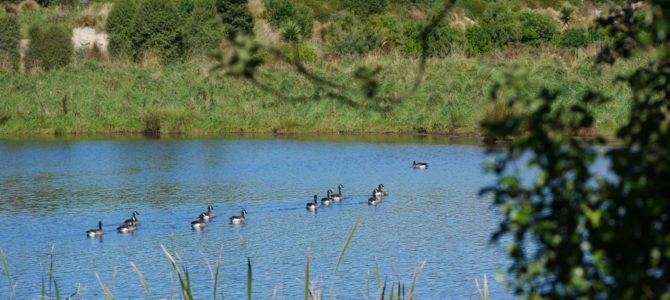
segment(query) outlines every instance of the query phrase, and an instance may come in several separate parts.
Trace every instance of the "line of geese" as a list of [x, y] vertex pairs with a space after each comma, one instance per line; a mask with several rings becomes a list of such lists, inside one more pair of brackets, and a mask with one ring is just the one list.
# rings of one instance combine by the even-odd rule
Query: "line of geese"
[[[208, 205], [207, 211], [200, 214], [197, 220], [190, 223], [193, 230], [203, 230], [207, 225], [207, 223], [216, 217], [213, 205]], [[136, 211], [134, 211], [131, 217], [123, 222], [123, 224], [116, 228], [118, 233], [133, 233], [139, 224], [139, 219], [136, 217], [140, 214]], [[247, 211], [242, 208], [240, 215], [230, 217], [230, 224], [245, 224]], [[103, 235], [102, 222], [99, 220], [97, 229], [91, 229], [86, 231], [87, 237], [100, 237]]]
[[[208, 205], [206, 212], [200, 213], [197, 219], [191, 222], [192, 229], [198, 231], [205, 229], [208, 223], [216, 217], [213, 205]], [[117, 233], [133, 233], [137, 228], [140, 222], [137, 216], [140, 214], [136, 211], [133, 211], [131, 218], [124, 221], [117, 229]], [[327, 191], [327, 197], [321, 199], [321, 204], [325, 206], [332, 204], [334, 201], [341, 202], [344, 198], [342, 192], [343, 184], [338, 184], [338, 193], [333, 193], [332, 189]], [[382, 197], [388, 195], [383, 189], [384, 185], [380, 184], [372, 191], [372, 197], [368, 201], [368, 205], [376, 205], [380, 203]], [[243, 208], [239, 215], [230, 217], [230, 224], [242, 224], [246, 222], [247, 211]], [[102, 222], [99, 220], [97, 229], [91, 229], [86, 231], [87, 237], [100, 237], [103, 235]], [[317, 200], [318, 196], [314, 194], [314, 201], [306, 204], [306, 208], [311, 211], [316, 211], [318, 208]]]
[[[207, 211], [200, 214], [197, 220], [191, 222], [192, 229], [196, 230], [200, 230], [204, 229], [209, 221], [216, 217], [213, 205], [208, 205]], [[138, 212], [134, 211], [129, 219], [125, 220], [122, 225], [116, 228], [118, 233], [131, 233], [135, 231], [139, 225]], [[334, 202], [339, 202], [345, 199], [342, 193], [343, 184], [338, 184], [338, 193], [334, 193], [330, 188], [327, 192], [327, 196], [321, 199], [321, 203], [324, 207], [330, 205]], [[378, 205], [381, 201], [383, 197], [389, 195], [383, 190], [384, 185], [380, 184], [372, 190], [372, 195], [368, 200], [368, 205]], [[247, 211], [243, 208], [239, 215], [230, 217], [230, 224], [245, 224]], [[97, 229], [91, 229], [86, 231], [87, 237], [99, 237], [103, 236], [102, 223], [100, 220]], [[319, 195], [315, 194], [312, 202], [306, 203], [306, 209], [310, 211], [316, 211], [319, 207], [317, 199]], [[427, 169], [428, 163], [413, 161], [412, 167], [416, 169]]]
[[[321, 199], [321, 205], [326, 206], [330, 205], [334, 202], [338, 202], [343, 201], [344, 197], [341, 190], [344, 187], [341, 183], [338, 187], [338, 193], [334, 194], [332, 190], [327, 190], [327, 196]], [[379, 184], [372, 192], [372, 197], [368, 199], [368, 205], [376, 205], [380, 203], [383, 196], [389, 195], [383, 190], [384, 186], [383, 184]], [[316, 211], [319, 207], [317, 199], [319, 195], [315, 194], [312, 202], [308, 202], [306, 205], [306, 209], [312, 211]]]

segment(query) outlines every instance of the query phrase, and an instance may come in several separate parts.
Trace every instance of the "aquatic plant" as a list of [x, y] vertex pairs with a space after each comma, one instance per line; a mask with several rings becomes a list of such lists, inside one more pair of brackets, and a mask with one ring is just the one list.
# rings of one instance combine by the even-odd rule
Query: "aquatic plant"
[[[414, 293], [419, 275], [425, 265], [425, 261], [418, 265], [414, 273], [411, 284], [407, 290], [405, 283], [399, 282], [388, 285], [386, 279], [382, 285], [381, 280], [382, 276], [377, 259], [373, 257], [375, 268], [377, 287], [375, 299], [382, 300], [411, 300], [415, 297]], [[169, 251], [161, 244], [161, 249], [171, 268], [176, 273], [179, 284], [179, 292], [183, 299], [194, 299], [191, 279], [187, 267], [179, 263], [175, 257], [179, 257]], [[56, 279], [55, 260], [55, 247], [52, 247], [49, 256], [47, 282], [42, 276], [40, 299], [63, 299]], [[304, 300], [322, 300], [322, 291], [317, 282], [312, 280], [311, 256], [309, 252], [306, 256], [304, 286]], [[205, 260], [209, 268], [212, 281], [212, 299], [216, 300], [223, 251], [222, 249], [213, 268], [209, 261]], [[146, 298], [152, 298], [156, 296], [150, 289], [145, 276], [134, 262], [129, 262], [132, 270], [138, 278]], [[342, 247], [335, 268], [336, 272], [361, 222], [359, 217], [354, 224]], [[5, 277], [11, 288], [9, 298], [13, 298], [14, 287], [5, 252], [0, 248], [0, 257]], [[247, 258], [247, 266], [246, 295], [248, 300], [252, 300], [253, 275], [251, 258]], [[106, 300], [111, 300], [115, 299], [112, 291], [104, 282], [98, 273], [93, 272]], [[488, 285], [485, 277], [483, 291], [481, 291], [477, 281], [476, 283], [478, 294], [488, 295]], [[369, 295], [370, 274], [368, 270], [366, 279], [367, 291], [365, 295]], [[70, 299], [80, 294], [79, 288], [64, 298]], [[172, 286], [169, 291], [169, 299], [173, 298]], [[480, 300], [488, 300], [488, 298], [480, 298]]]

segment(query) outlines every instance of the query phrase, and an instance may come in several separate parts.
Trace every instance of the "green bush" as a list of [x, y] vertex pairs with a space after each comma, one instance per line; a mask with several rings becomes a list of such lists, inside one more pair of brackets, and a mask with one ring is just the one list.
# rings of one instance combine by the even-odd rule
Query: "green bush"
[[178, 11], [182, 17], [183, 19], [187, 19], [192, 13], [194, 9], [195, 5], [195, 0], [176, 0], [175, 4]]
[[[287, 31], [295, 32], [297, 28], [298, 39], [307, 38], [312, 34], [312, 25], [313, 15], [310, 8], [297, 2], [290, 0], [267, 0], [265, 14], [271, 24], [277, 28], [281, 28]], [[286, 28], [288, 23], [291, 25], [291, 29]]]
[[309, 0], [296, 0], [296, 2], [309, 8], [313, 12], [314, 18], [322, 22], [328, 21], [331, 16], [338, 10], [339, 6], [339, 1]]
[[595, 26], [592, 26], [587, 29], [589, 37], [589, 41], [591, 42], [604, 41], [607, 39], [607, 35], [606, 30], [603, 29]]
[[19, 55], [19, 47], [20, 37], [19, 24], [16, 16], [0, 12], [0, 69], [16, 69], [18, 65]]
[[193, 10], [187, 22], [187, 43], [191, 49], [191, 51], [206, 51], [217, 47], [221, 43], [224, 33], [224, 29], [222, 21], [216, 10], [216, 0], [194, 0], [194, 5]]
[[283, 27], [281, 31], [281, 39], [286, 42], [296, 43], [302, 40], [303, 37], [301, 33], [300, 26], [295, 22], [291, 20], [287, 20], [289, 21], [284, 22]]
[[454, 7], [459, 7], [465, 10], [466, 13], [469, 17], [478, 19], [482, 17], [488, 5], [485, 0], [457, 0]]
[[65, 66], [71, 62], [73, 53], [72, 34], [70, 29], [61, 25], [51, 25], [47, 27], [34, 27], [30, 29], [31, 39], [30, 45], [26, 57], [26, 64], [29, 69], [41, 68], [46, 71], [56, 69]]
[[415, 55], [421, 53], [422, 49], [422, 45], [420, 39], [420, 35], [423, 28], [422, 24], [418, 22], [411, 21], [404, 24], [402, 30], [402, 34], [401, 38], [396, 43], [396, 47], [401, 53], [411, 55]]
[[486, 30], [484, 30], [481, 26], [475, 25], [467, 28], [465, 34], [467, 41], [467, 51], [468, 55], [472, 56], [485, 53], [491, 51], [493, 47], [493, 43], [491, 39]]
[[139, 61], [144, 59], [149, 55], [155, 55], [160, 58], [161, 63], [166, 64], [178, 61], [184, 57], [185, 51], [184, 35], [182, 31], [182, 21], [181, 16], [173, 1], [165, 0], [144, 0], [139, 5], [131, 25], [132, 33], [131, 33], [134, 52], [134, 60]]
[[467, 41], [463, 31], [448, 24], [448, 22], [442, 22], [435, 28], [434, 28], [428, 36], [428, 55], [433, 56], [445, 56], [451, 54], [454, 49], [465, 48]]
[[521, 42], [535, 46], [538, 46], [544, 42], [551, 41], [552, 37], [556, 34], [558, 30], [556, 25], [550, 17], [546, 15], [530, 11], [527, 11], [520, 14], [519, 17], [521, 24]]
[[247, 0], [218, 0], [217, 7], [218, 12], [221, 14], [223, 23], [225, 27], [225, 36], [229, 39], [233, 39], [238, 35], [253, 35], [254, 24], [254, 20], [248, 7]]
[[79, 0], [50, 0], [48, 6], [59, 6], [62, 8], [71, 9], [75, 8], [79, 4]]
[[132, 23], [135, 16], [137, 5], [135, 0], [120, 0], [114, 4], [114, 5], [108, 16], [106, 24], [106, 30], [108, 34], [109, 42], [109, 51], [112, 56], [119, 57], [132, 58], [134, 55], [133, 51], [132, 32]]
[[582, 28], [570, 28], [565, 30], [562, 35], [560, 39], [559, 46], [566, 48], [581, 48], [587, 46], [590, 42], [589, 34], [586, 29]]
[[495, 2], [486, 9], [481, 21], [481, 28], [485, 30], [489, 37], [494, 47], [499, 48], [503, 48], [512, 43], [519, 41], [521, 38], [521, 25], [516, 13], [513, 11], [511, 6], [505, 2]]
[[364, 54], [378, 48], [382, 42], [382, 34], [375, 30], [366, 24], [361, 22], [358, 17], [346, 11], [341, 11], [333, 15], [330, 22], [330, 26], [324, 38], [332, 53], [341, 55], [358, 54]]
[[400, 18], [396, 14], [390, 13], [385, 13], [383, 14], [374, 15], [368, 18], [368, 26], [378, 32], [382, 38], [382, 43], [386, 49], [397, 49], [403, 52], [406, 45], [411, 43], [413, 39], [418, 39], [418, 33], [413, 36], [405, 36], [405, 26]]
[[286, 47], [283, 52], [286, 54], [289, 59], [294, 61], [309, 62], [313, 62], [318, 58], [315, 50], [305, 45], [301, 44], [291, 45]]
[[382, 13], [386, 10], [387, 6], [387, 0], [340, 0], [340, 10], [347, 10], [357, 15], [366, 17], [370, 15]]
[[573, 18], [574, 10], [575, 10], [573, 6], [568, 2], [564, 2], [561, 7], [560, 10], [560, 18], [564, 24], [564, 25], [569, 23]]

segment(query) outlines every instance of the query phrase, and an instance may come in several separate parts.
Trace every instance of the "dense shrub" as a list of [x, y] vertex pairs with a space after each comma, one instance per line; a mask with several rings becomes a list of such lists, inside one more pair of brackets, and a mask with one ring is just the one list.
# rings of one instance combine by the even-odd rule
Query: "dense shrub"
[[218, 0], [217, 7], [218, 12], [221, 14], [222, 20], [225, 27], [225, 36], [230, 39], [234, 39], [238, 35], [253, 35], [254, 21], [253, 17], [250, 12], [247, 4], [247, 0]]
[[287, 56], [291, 60], [296, 61], [307, 62], [311, 62], [316, 61], [317, 55], [315, 50], [305, 45], [301, 44], [294, 44], [296, 45], [291, 45], [287, 47], [283, 51]]
[[381, 13], [385, 11], [387, 6], [387, 0], [363, 0], [365, 1], [357, 0], [340, 0], [340, 9], [345, 10], [352, 12], [357, 15], [366, 17], [370, 15], [377, 14]]
[[485, 30], [489, 37], [494, 47], [502, 48], [521, 39], [521, 27], [518, 16], [506, 2], [497, 2], [490, 5], [486, 10], [481, 21], [481, 28]]
[[159, 0], [144, 0], [139, 4], [131, 26], [132, 31], [131, 33], [134, 52], [134, 60], [139, 61], [144, 59], [149, 55], [154, 55], [158, 57], [163, 64], [171, 63], [179, 60], [184, 57], [185, 51], [184, 35], [181, 29], [182, 21], [181, 16], [173, 1]]
[[[268, 20], [273, 26], [284, 29], [284, 31], [289, 31], [293, 32], [297, 31], [299, 39], [309, 37], [312, 32], [312, 22], [313, 18], [311, 9], [310, 8], [292, 0], [266, 0], [266, 16]], [[285, 28], [290, 24], [292, 28]]]
[[559, 46], [566, 48], [581, 48], [587, 46], [590, 42], [589, 34], [586, 29], [582, 28], [570, 28], [565, 30], [562, 35], [560, 39]]
[[36, 2], [32, 0], [23, 0], [19, 5], [19, 9], [22, 13], [28, 11], [38, 10], [40, 5]]
[[31, 2], [34, 2], [41, 6], [45, 7], [49, 5], [49, 2], [52, 0], [38, 0], [34, 1]]
[[466, 38], [463, 31], [448, 24], [448, 22], [442, 22], [435, 28], [434, 28], [428, 36], [428, 55], [433, 56], [445, 56], [451, 54], [454, 49], [465, 48], [466, 42]]
[[382, 43], [387, 50], [394, 49], [398, 49], [409, 43], [408, 39], [413, 39], [418, 38], [418, 35], [414, 37], [409, 37], [405, 35], [403, 22], [396, 14], [390, 13], [385, 13], [372, 16], [368, 19], [368, 25], [379, 33], [382, 39]]
[[339, 6], [339, 2], [335, 1], [311, 0], [296, 0], [296, 2], [309, 8], [313, 13], [314, 18], [322, 22], [328, 21], [331, 16], [338, 10]]
[[382, 41], [382, 37], [380, 33], [366, 24], [361, 22], [358, 17], [346, 11], [341, 11], [333, 15], [330, 22], [330, 26], [324, 38], [331, 51], [335, 54], [365, 54], [379, 47]]
[[605, 41], [607, 37], [606, 31], [604, 29], [593, 26], [592, 26], [588, 28], [589, 42]]
[[16, 16], [4, 13], [5, 12], [0, 11], [0, 69], [16, 69], [18, 65], [19, 55], [19, 48], [20, 36], [18, 20]]
[[414, 55], [419, 54], [422, 50], [422, 44], [420, 40], [420, 35], [423, 28], [422, 24], [418, 22], [411, 21], [404, 24], [402, 31], [402, 38], [396, 42], [396, 47], [401, 53], [410, 55]]
[[550, 41], [557, 32], [557, 26], [549, 16], [542, 14], [529, 11], [520, 14], [519, 17], [521, 24], [521, 42], [535, 46], [541, 45], [541, 43]]
[[30, 31], [31, 39], [30, 46], [26, 55], [26, 64], [29, 69], [41, 68], [46, 71], [56, 69], [65, 66], [71, 62], [73, 53], [72, 34], [70, 29], [61, 25], [51, 25], [47, 27], [33, 27]]
[[187, 38], [188, 44], [192, 51], [210, 50], [216, 47], [221, 43], [224, 33], [224, 29], [222, 21], [216, 10], [216, 0], [194, 0], [194, 7], [187, 23]]
[[189, 17], [192, 13], [194, 9], [195, 4], [195, 0], [176, 0], [175, 4], [178, 12], [179, 12], [183, 19], [185, 19]]
[[467, 15], [472, 18], [480, 18], [484, 13], [486, 9], [488, 4], [485, 0], [457, 0], [455, 6], [464, 9]]
[[493, 46], [491, 39], [486, 30], [484, 30], [481, 26], [477, 25], [475, 26], [471, 26], [467, 28], [465, 34], [467, 41], [467, 53], [472, 56], [475, 55], [486, 53], [492, 50]]
[[135, 0], [121, 0], [115, 3], [107, 18], [106, 29], [109, 39], [109, 53], [115, 57], [119, 57], [132, 58], [134, 54], [132, 39], [132, 24], [135, 14], [137, 6]]
[[72, 9], [76, 7], [79, 3], [79, 0], [51, 0], [49, 4], [49, 6], [60, 6], [61, 8]]

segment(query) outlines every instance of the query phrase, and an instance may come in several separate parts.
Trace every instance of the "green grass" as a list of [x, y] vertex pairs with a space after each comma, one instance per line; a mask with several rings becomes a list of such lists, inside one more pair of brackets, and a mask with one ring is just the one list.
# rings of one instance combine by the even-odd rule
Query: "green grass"
[[[429, 61], [423, 83], [415, 93], [390, 106], [388, 111], [379, 109], [377, 104], [355, 92], [348, 92], [354, 106], [329, 97], [311, 97], [322, 92], [283, 65], [277, 63], [263, 69], [259, 80], [279, 91], [284, 97], [280, 97], [246, 81], [209, 72], [211, 64], [201, 61], [169, 66], [144, 66], [129, 64], [78, 63], [53, 72], [36, 74], [0, 73], [0, 116], [6, 119], [0, 126], [0, 135], [110, 133], [141, 133], [148, 127], [159, 126], [162, 133], [284, 132], [295, 133], [326, 133], [339, 132], [360, 133], [387, 132], [400, 133], [422, 131], [437, 133], [476, 133], [479, 129], [479, 122], [489, 107], [488, 92], [492, 84], [513, 72], [531, 78], [527, 92], [537, 91], [542, 85], [564, 89], [561, 102], [579, 101], [579, 95], [589, 88], [598, 88], [614, 99], [609, 104], [594, 108], [597, 129], [607, 132], [617, 127], [627, 114], [630, 92], [624, 84], [614, 82], [616, 76], [626, 73], [644, 62], [644, 57], [624, 62], [611, 67], [594, 68], [590, 58], [576, 56], [563, 58], [546, 55], [523, 55], [510, 59], [454, 57]], [[382, 96], [397, 97], [408, 94], [415, 81], [417, 60], [390, 56], [374, 56], [363, 59], [348, 59], [312, 63], [307, 66], [317, 73], [339, 84], [357, 87], [352, 74], [360, 64], [384, 67], [378, 77]]]

